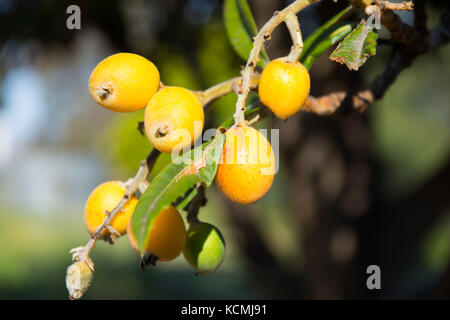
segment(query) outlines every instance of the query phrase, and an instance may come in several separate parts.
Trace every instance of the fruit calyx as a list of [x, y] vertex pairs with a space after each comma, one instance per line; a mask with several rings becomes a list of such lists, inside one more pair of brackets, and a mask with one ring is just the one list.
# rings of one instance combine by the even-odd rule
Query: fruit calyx
[[166, 123], [162, 123], [161, 125], [155, 128], [154, 137], [157, 138], [162, 138], [169, 134], [169, 130], [170, 132], [169, 125]]
[[139, 266], [142, 271], [143, 271], [149, 266], [155, 266], [158, 259], [159, 258], [155, 255], [150, 253], [145, 253], [142, 257]]
[[97, 90], [97, 94], [100, 100], [105, 100], [112, 94], [113, 90], [113, 88], [111, 84], [102, 84]]

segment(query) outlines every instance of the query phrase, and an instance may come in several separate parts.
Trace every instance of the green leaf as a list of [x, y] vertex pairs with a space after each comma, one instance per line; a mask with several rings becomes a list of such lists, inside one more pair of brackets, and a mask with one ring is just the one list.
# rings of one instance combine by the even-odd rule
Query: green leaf
[[364, 18], [360, 23], [338, 46], [332, 53], [330, 56], [331, 60], [344, 64], [351, 70], [358, 70], [367, 60], [371, 56], [376, 55], [376, 44], [378, 36], [376, 33], [367, 26]]
[[[225, 135], [218, 133], [214, 139], [199, 146], [177, 158], [168, 165], [153, 179], [148, 187], [141, 197], [132, 216], [131, 227], [139, 248], [142, 252], [153, 223], [153, 222], [160, 212], [171, 204], [179, 202], [183, 203], [183, 198], [189, 191], [188, 197], [192, 193], [191, 189], [198, 184], [202, 184], [207, 187], [211, 185], [215, 176], [222, 151]], [[203, 151], [199, 156], [199, 150]]]
[[302, 58], [300, 60], [303, 65], [309, 70], [315, 61], [326, 51], [332, 46], [340, 41], [345, 37], [352, 31], [356, 24], [346, 23], [341, 23], [331, 27], [317, 38], [316, 44], [314, 46], [307, 55], [302, 55]]
[[319, 43], [321, 39], [324, 34], [330, 34], [330, 29], [334, 26], [340, 21], [345, 18], [350, 14], [354, 7], [350, 6], [344, 9], [338, 13], [322, 25], [304, 41], [303, 46], [302, 54], [299, 61], [303, 61], [307, 55], [309, 55], [310, 51]]
[[[228, 36], [233, 47], [240, 57], [247, 61], [253, 46], [253, 37], [257, 35], [258, 30], [250, 9], [246, 0], [225, 0], [223, 10], [225, 24]], [[265, 50], [263, 48], [260, 53], [258, 65], [263, 67], [270, 61]]]

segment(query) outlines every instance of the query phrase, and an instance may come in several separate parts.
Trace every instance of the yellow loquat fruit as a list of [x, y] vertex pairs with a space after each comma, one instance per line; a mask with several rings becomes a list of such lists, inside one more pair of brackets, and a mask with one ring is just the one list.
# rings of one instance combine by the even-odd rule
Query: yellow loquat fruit
[[[124, 184], [120, 181], [108, 181], [96, 187], [89, 196], [85, 206], [84, 215], [85, 224], [89, 233], [93, 235], [107, 216], [107, 213], [112, 211], [117, 205], [125, 194], [126, 190]], [[137, 197], [131, 196], [124, 205], [121, 211], [117, 212], [109, 224], [111, 228], [117, 232], [116, 236], [120, 236], [126, 233], [129, 220], [138, 202]], [[112, 235], [110, 229], [104, 229], [101, 235], [105, 238]]]
[[[153, 222], [145, 247], [145, 255], [151, 255], [159, 261], [169, 261], [174, 259], [182, 252], [186, 239], [186, 231], [183, 219], [173, 205], [167, 206], [167, 208], [160, 212]], [[128, 226], [128, 238], [131, 246], [136, 252], [140, 253], [137, 244], [136, 239], [132, 231], [131, 222]]]
[[204, 123], [204, 112], [201, 103], [195, 94], [191, 91], [184, 88], [166, 86], [157, 92], [149, 102], [145, 110], [145, 114], [144, 119], [146, 135], [153, 146], [160, 151], [166, 153], [170, 153], [174, 149], [178, 151], [190, 146], [194, 141], [198, 139], [202, 132]]
[[261, 133], [252, 127], [245, 126], [239, 127], [230, 128], [226, 133], [226, 140], [223, 148], [221, 161], [218, 167], [216, 178], [217, 185], [227, 198], [237, 203], [244, 204], [250, 204], [255, 202], [262, 198], [269, 190], [273, 181], [275, 170], [275, 157], [269, 142]]
[[309, 94], [310, 88], [310, 77], [307, 69], [298, 61], [291, 63], [278, 59], [270, 62], [264, 69], [260, 77], [258, 90], [261, 101], [265, 105], [278, 117], [284, 120], [297, 113], [304, 105]]
[[119, 53], [110, 56], [101, 61], [94, 69], [90, 76], [89, 83], [90, 94], [95, 101], [102, 106], [113, 111], [122, 112], [131, 112], [139, 110], [145, 107], [149, 101], [158, 90], [160, 83], [160, 75], [158, 70], [152, 62], [139, 55], [131, 53]]

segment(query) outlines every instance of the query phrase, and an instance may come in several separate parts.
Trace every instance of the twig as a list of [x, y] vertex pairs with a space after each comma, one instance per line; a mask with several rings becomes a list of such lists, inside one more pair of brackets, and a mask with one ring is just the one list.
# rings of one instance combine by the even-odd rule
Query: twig
[[118, 212], [122, 209], [125, 204], [135, 192], [138, 189], [139, 183], [147, 178], [149, 172], [149, 168], [146, 161], [142, 161], [140, 165], [139, 169], [135, 177], [130, 180], [126, 182], [126, 192], [122, 198], [113, 210], [109, 212], [107, 216], [101, 225], [97, 228], [96, 233], [92, 236], [95, 238], [99, 238], [104, 229], [108, 227], [111, 221]]
[[370, 6], [374, 3], [375, 4], [382, 10], [398, 11], [407, 10], [413, 10], [414, 6], [414, 5], [413, 1], [404, 1], [401, 3], [393, 3], [389, 1], [385, 0], [373, 0], [375, 1], [367, 0], [349, 0], [350, 3], [354, 6], [361, 9], [365, 9], [366, 7]]
[[303, 47], [303, 43], [301, 31], [298, 19], [296, 14], [290, 12], [286, 15], [285, 22], [287, 27], [290, 33], [293, 44], [290, 51], [289, 55], [287, 57], [287, 62], [293, 62], [298, 60], [302, 52]]
[[151, 152], [149, 154], [146, 159], [146, 162], [148, 170], [148, 175], [153, 169], [154, 165], [156, 162], [161, 152], [155, 148], [153, 148]]
[[248, 124], [249, 126], [256, 123], [263, 118], [261, 116], [260, 114], [257, 114], [255, 117], [248, 121]]
[[414, 3], [411, 1], [404, 1], [401, 3], [391, 3], [390, 1], [386, 1], [378, 0], [379, 5], [382, 10], [391, 10], [400, 11], [409, 10], [413, 10], [414, 6]]
[[207, 201], [206, 197], [205, 196], [205, 190], [203, 186], [199, 186], [197, 189], [197, 193], [193, 199], [190, 202], [188, 206], [187, 215], [187, 221], [191, 224], [199, 222], [198, 215], [198, 214], [200, 207], [205, 206]]
[[251, 75], [258, 61], [259, 54], [265, 41], [269, 39], [274, 29], [285, 20], [287, 15], [291, 13], [295, 14], [306, 7], [312, 4], [321, 1], [319, 0], [297, 0], [281, 11], [276, 11], [272, 17], [260, 30], [254, 38], [253, 47], [251, 51], [243, 73], [243, 79], [241, 88], [239, 92], [234, 115], [234, 119], [235, 125], [239, 125], [244, 122], [245, 102], [248, 96], [249, 90], [250, 89]]
[[390, 31], [392, 39], [396, 42], [401, 44], [408, 45], [416, 42], [422, 38], [415, 28], [403, 22], [399, 16], [395, 12], [391, 11], [382, 11], [381, 16], [381, 23]]
[[145, 125], [144, 121], [139, 121], [138, 124], [137, 128], [141, 135], [145, 137]]
[[[217, 84], [203, 91], [199, 91], [195, 92], [201, 103], [204, 107], [205, 110], [209, 107], [211, 102], [219, 98], [235, 91], [235, 89], [240, 87], [242, 83], [242, 76], [238, 77], [235, 77]], [[257, 87], [259, 81], [260, 75], [258, 72], [254, 72], [252, 76], [251, 75], [250, 88], [252, 89]]]
[[319, 115], [330, 115], [338, 111], [344, 113], [348, 111], [356, 111], [363, 112], [375, 101], [382, 98], [388, 89], [395, 81], [400, 73], [411, 65], [415, 58], [421, 55], [434, 50], [450, 41], [450, 15], [444, 14], [441, 19], [441, 24], [429, 33], [429, 36], [423, 36], [424, 28], [423, 21], [419, 23], [423, 18], [426, 12], [421, 12], [424, 8], [418, 5], [415, 9], [416, 15], [419, 10], [419, 16], [415, 21], [419, 20], [414, 27], [404, 24], [396, 14], [390, 11], [384, 12], [382, 16], [382, 23], [390, 30], [394, 44], [394, 50], [391, 58], [383, 71], [368, 88], [355, 93], [350, 93], [341, 91], [332, 93], [319, 98], [309, 97], [302, 111], [317, 113]]
[[[157, 149], [153, 149], [150, 153], [146, 160], [141, 162], [139, 169], [134, 178], [130, 179], [125, 183], [126, 189], [125, 193], [117, 205], [111, 212], [107, 212], [107, 215], [101, 225], [96, 230], [96, 231], [85, 246], [74, 248], [70, 251], [73, 261], [85, 261], [91, 270], [94, 271], [94, 265], [89, 256], [90, 252], [95, 246], [97, 240], [104, 238], [102, 234], [105, 229], [109, 229], [112, 231], [109, 224], [116, 214], [121, 211], [123, 207], [130, 198], [142, 184], [146, 179], [154, 164], [159, 155], [159, 151], [154, 151]], [[107, 239], [111, 242], [115, 241], [114, 233]]]
[[314, 113], [318, 115], [328, 115], [333, 114], [340, 105], [345, 98], [346, 92], [341, 91], [334, 93], [321, 97], [317, 98], [309, 96], [305, 104], [302, 109], [302, 111]]

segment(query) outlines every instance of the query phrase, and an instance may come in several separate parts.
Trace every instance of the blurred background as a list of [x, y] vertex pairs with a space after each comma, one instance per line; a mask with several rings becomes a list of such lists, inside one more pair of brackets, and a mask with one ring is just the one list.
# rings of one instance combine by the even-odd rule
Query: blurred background
[[[96, 268], [93, 282], [84, 299], [171, 299], [362, 298], [450, 298], [450, 89], [450, 47], [446, 46], [415, 61], [412, 67], [403, 72], [384, 97], [365, 113], [322, 117], [302, 113], [285, 122], [268, 118], [257, 126], [280, 128], [280, 168], [271, 190], [259, 203], [245, 207], [230, 203], [213, 187], [207, 190], [208, 205], [200, 210], [200, 219], [218, 225], [227, 242], [227, 256], [221, 268], [210, 276], [196, 276], [182, 256], [142, 272], [138, 267], [139, 259], [124, 236], [113, 246], [100, 242], [91, 254]], [[151, 149], [149, 142], [137, 131], [137, 123], [143, 119], [143, 112], [116, 114], [95, 104], [89, 95], [88, 78], [96, 64], [109, 55], [125, 51], [141, 54], [158, 65], [163, 83], [198, 90], [238, 75], [244, 62], [236, 55], [229, 44], [222, 20], [222, 2], [218, 0], [123, 1], [0, 0], [0, 299], [66, 299], [65, 271], [71, 260], [70, 249], [85, 244], [89, 238], [83, 222], [84, 204], [90, 192], [103, 181], [130, 178]], [[323, 56], [311, 69], [312, 94], [318, 96], [337, 90], [365, 88], [383, 70], [392, 48], [383, 44], [360, 72], [352, 72]], [[304, 38], [347, 4], [326, 0], [303, 11], [300, 20]], [[291, 1], [282, 0], [249, 0], [258, 27]], [[233, 113], [235, 97], [231, 95], [219, 100], [207, 114], [207, 126], [216, 126]], [[286, 55], [291, 45], [285, 27], [279, 27], [266, 47], [271, 58]], [[380, 265], [382, 290], [368, 291], [366, 268], [371, 264]], [[440, 15], [449, 6], [438, 1], [426, 1], [430, 28], [438, 24]], [[75, 3], [81, 8], [81, 30], [68, 30], [66, 8]], [[160, 157], [155, 172], [167, 164], [167, 157]], [[412, 21], [413, 13], [405, 12], [400, 15], [407, 23]], [[389, 39], [389, 33], [382, 28], [380, 38]]]

